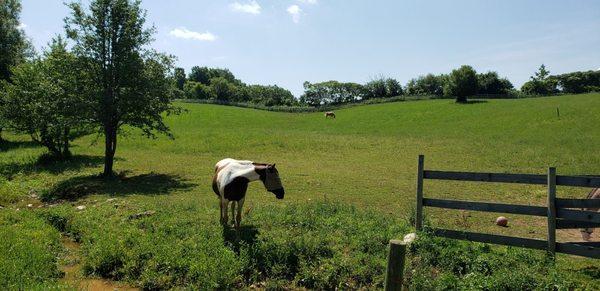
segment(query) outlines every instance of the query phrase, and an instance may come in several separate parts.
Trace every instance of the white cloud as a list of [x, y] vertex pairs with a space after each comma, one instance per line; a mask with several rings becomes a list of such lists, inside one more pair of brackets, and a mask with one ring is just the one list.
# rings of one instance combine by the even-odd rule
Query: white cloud
[[300, 19], [300, 14], [302, 11], [302, 9], [297, 5], [292, 5], [287, 8], [287, 12], [292, 16], [292, 21], [293, 19], [294, 23], [298, 23]]
[[21, 22], [17, 28], [19, 29], [23, 29], [27, 28], [27, 25], [23, 23], [22, 24]]
[[301, 3], [308, 4], [316, 4], [319, 2], [316, 0], [297, 0]]
[[260, 14], [261, 12], [261, 6], [255, 1], [253, 0], [245, 4], [238, 2], [237, 1], [229, 5], [232, 10], [239, 12], [247, 13], [252, 14]]
[[201, 33], [193, 31], [191, 31], [183, 27], [179, 28], [177, 28], [170, 31], [170, 35], [176, 37], [176, 38], [189, 39], [197, 40], [202, 41], [215, 41], [217, 37], [211, 33], [207, 31], [208, 32]]

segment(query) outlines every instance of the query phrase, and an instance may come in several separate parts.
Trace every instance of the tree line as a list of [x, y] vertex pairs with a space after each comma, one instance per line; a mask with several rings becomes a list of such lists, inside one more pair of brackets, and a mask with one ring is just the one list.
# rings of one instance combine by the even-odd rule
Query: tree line
[[232, 72], [227, 69], [194, 66], [187, 77], [183, 68], [175, 68], [175, 87], [173, 95], [177, 98], [186, 99], [211, 100], [222, 102], [226, 102], [249, 103], [266, 106], [297, 106], [299, 104], [290, 91], [275, 85], [248, 85], [236, 78]]
[[366, 101], [375, 98], [395, 98], [401, 96], [431, 96], [437, 98], [456, 98], [456, 102], [466, 102], [468, 97], [491, 98], [516, 98], [525, 96], [546, 95], [564, 93], [580, 93], [600, 91], [600, 71], [575, 72], [552, 76], [543, 64], [518, 91], [506, 77], [501, 77], [494, 70], [479, 74], [472, 66], [464, 65], [446, 74], [429, 74], [411, 79], [404, 87], [396, 79], [380, 76], [364, 84], [349, 82], [342, 82], [335, 80], [313, 83], [307, 81], [303, 83], [304, 93], [297, 99], [287, 90], [276, 86], [246, 85], [238, 79], [227, 69], [200, 67], [193, 67], [191, 73], [187, 77], [182, 69], [177, 69], [178, 75], [177, 84], [180, 98], [256, 104], [266, 106], [305, 106], [316, 107]]

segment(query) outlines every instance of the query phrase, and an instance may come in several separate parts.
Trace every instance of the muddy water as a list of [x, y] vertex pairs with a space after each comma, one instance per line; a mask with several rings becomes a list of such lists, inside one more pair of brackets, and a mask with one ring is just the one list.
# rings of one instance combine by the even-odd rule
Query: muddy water
[[81, 273], [80, 250], [80, 245], [68, 238], [63, 236], [61, 241], [67, 252], [65, 263], [61, 268], [65, 275], [61, 281], [80, 290], [96, 291], [105, 290], [115, 290], [124, 291], [141, 290], [139, 289], [125, 284], [103, 279], [88, 278], [84, 278]]

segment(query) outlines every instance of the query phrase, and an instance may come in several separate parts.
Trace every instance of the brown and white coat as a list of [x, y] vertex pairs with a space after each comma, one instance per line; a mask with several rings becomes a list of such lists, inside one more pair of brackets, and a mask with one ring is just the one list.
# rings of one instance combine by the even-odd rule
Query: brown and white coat
[[279, 199], [284, 199], [284, 189], [281, 183], [278, 172], [274, 164], [255, 163], [251, 161], [241, 160], [237, 160], [228, 158], [220, 161], [215, 165], [215, 172], [213, 177], [212, 186], [213, 190], [220, 200], [220, 207], [221, 211], [220, 220], [221, 224], [228, 225], [228, 206], [231, 202], [231, 209], [232, 219], [236, 227], [239, 227], [241, 222], [241, 212], [245, 199], [248, 183], [259, 180], [262, 181], [266, 189], [274, 194]]

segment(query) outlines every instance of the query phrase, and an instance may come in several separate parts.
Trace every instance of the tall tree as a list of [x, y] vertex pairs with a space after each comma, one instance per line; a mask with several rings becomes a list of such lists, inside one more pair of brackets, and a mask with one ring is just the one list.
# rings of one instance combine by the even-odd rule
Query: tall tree
[[125, 125], [141, 129], [146, 136], [155, 138], [154, 131], [160, 132], [172, 137], [169, 129], [163, 120], [163, 113], [177, 113], [178, 109], [172, 106], [169, 94], [171, 83], [169, 77], [172, 72], [173, 58], [150, 50], [146, 47], [152, 40], [154, 28], [145, 28], [146, 11], [141, 9], [141, 2], [137, 0], [92, 0], [87, 10], [81, 3], [70, 3], [71, 15], [65, 20], [67, 34], [75, 43], [74, 51], [86, 64], [95, 86], [87, 90], [91, 107], [90, 119], [98, 125], [104, 135], [105, 145], [104, 177], [113, 176], [114, 157], [117, 147], [117, 137], [121, 129]]
[[[21, 5], [19, 0], [0, 0], [0, 81], [10, 81], [11, 72], [11, 68], [24, 60], [30, 47], [23, 31], [20, 27], [20, 21]], [[2, 121], [0, 118], [0, 140], [2, 140]], [[2, 101], [0, 98], [0, 106], [2, 106]]]

